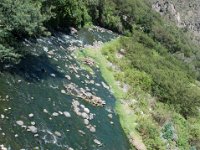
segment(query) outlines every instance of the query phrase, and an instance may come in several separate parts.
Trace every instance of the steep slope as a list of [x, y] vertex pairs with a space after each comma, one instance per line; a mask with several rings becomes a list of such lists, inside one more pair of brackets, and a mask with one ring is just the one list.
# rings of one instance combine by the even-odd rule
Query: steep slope
[[164, 16], [168, 19], [175, 22], [178, 26], [186, 29], [190, 31], [196, 36], [196, 40], [200, 41], [199, 40], [200, 34], [200, 0], [159, 0], [150, 0], [150, 1], [152, 4], [152, 8], [158, 12], [163, 16]]

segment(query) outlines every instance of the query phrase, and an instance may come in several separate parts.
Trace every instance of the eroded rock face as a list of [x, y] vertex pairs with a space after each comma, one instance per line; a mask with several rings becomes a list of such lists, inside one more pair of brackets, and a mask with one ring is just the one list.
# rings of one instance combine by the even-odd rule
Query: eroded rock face
[[151, 2], [152, 6], [153, 9], [158, 12], [163, 16], [168, 19], [169, 19], [177, 24], [177, 26], [188, 29], [188, 30], [193, 32], [195, 36], [199, 37], [200, 40], [200, 0], [148, 0]]
[[176, 7], [173, 3], [166, 0], [161, 0], [159, 1], [153, 2], [152, 7], [156, 12], [160, 13], [160, 14], [165, 16], [171, 20], [172, 20], [176, 22], [178, 26], [181, 26], [181, 22], [182, 24], [180, 14], [176, 9]]

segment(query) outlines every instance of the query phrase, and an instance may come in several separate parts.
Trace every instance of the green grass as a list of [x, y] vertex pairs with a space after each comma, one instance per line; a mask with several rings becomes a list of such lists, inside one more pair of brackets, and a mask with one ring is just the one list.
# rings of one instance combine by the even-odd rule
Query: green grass
[[89, 57], [93, 58], [97, 64], [100, 69], [102, 76], [110, 87], [113, 92], [116, 99], [117, 99], [116, 104], [116, 109], [120, 119], [120, 122], [127, 136], [131, 137], [140, 141], [142, 141], [142, 138], [141, 138], [136, 130], [137, 122], [136, 124], [137, 116], [132, 109], [126, 104], [126, 100], [122, 100], [127, 96], [127, 94], [123, 92], [123, 91], [117, 84], [117, 82], [114, 76], [115, 76], [115, 72], [108, 68], [108, 63], [107, 56], [101, 53], [107, 49], [114, 48], [119, 44], [118, 39], [115, 40], [111, 41], [112, 42], [105, 43], [101, 49], [93, 50], [95, 49], [87, 49], [76, 51], [76, 55], [79, 59], [80, 61], [80, 58]]
[[[139, 145], [144, 143], [148, 149], [166, 149], [167, 144], [173, 149], [177, 147], [183, 150], [183, 147], [190, 148], [190, 143], [191, 139], [195, 146], [198, 140], [199, 141], [200, 133], [197, 128], [198, 122], [194, 118], [195, 126], [190, 125], [191, 121], [184, 118], [177, 112], [176, 112], [174, 107], [165, 103], [160, 102], [158, 98], [151, 96], [152, 76], [147, 72], [138, 69], [134, 67], [130, 64], [129, 58], [125, 55], [120, 59], [115, 56], [123, 46], [121, 43], [121, 38], [119, 38], [106, 43], [102, 47], [95, 49], [90, 48], [76, 51], [76, 55], [80, 61], [87, 57], [93, 58], [100, 70], [103, 77], [107, 83], [111, 88], [117, 100], [116, 103], [116, 110], [119, 116], [121, 125], [129, 139], [133, 139], [139, 143]], [[178, 138], [176, 142], [172, 140], [164, 140], [164, 137], [162, 137], [162, 133], [166, 123], [170, 122], [173, 124], [175, 129], [174, 132], [177, 133]], [[124, 93], [123, 89], [117, 84], [117, 81], [130, 85], [128, 93]], [[150, 58], [159, 59], [165, 59], [158, 52], [153, 51], [152, 55], [149, 55], [149, 60]], [[108, 63], [112, 63], [120, 68], [120, 71], [109, 67]], [[136, 49], [136, 55], [140, 56], [141, 50], [140, 51]], [[92, 68], [89, 67], [88, 71], [91, 72]], [[122, 37], [127, 42], [128, 38]], [[143, 63], [150, 64], [146, 62], [142, 61]], [[139, 59], [135, 55], [135, 59]], [[194, 86], [198, 86], [197, 82]], [[196, 135], [194, 139], [193, 134]], [[136, 47], [130, 47], [134, 49]], [[88, 67], [85, 65], [86, 69]], [[192, 131], [189, 130], [192, 128]]]

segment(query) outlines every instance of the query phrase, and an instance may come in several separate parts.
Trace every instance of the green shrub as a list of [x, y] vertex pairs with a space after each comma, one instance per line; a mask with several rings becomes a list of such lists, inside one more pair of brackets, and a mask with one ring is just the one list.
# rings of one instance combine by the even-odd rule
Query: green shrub
[[147, 149], [152, 150], [163, 150], [165, 149], [165, 145], [163, 141], [161, 139], [160, 135], [160, 131], [158, 127], [158, 125], [157, 125], [153, 122], [152, 121], [149, 117], [142, 117], [138, 120], [139, 124], [137, 127], [138, 132], [140, 133], [142, 137], [147, 148]]

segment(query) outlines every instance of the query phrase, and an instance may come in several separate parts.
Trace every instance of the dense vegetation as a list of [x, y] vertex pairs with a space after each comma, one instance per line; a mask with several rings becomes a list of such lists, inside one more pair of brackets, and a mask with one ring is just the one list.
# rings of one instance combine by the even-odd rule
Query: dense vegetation
[[[175, 133], [172, 130], [172, 126], [176, 126], [176, 132], [179, 137], [175, 145], [183, 149], [187, 149], [192, 145], [199, 146], [200, 140], [200, 132], [198, 118], [199, 118], [200, 96], [200, 88], [195, 79], [200, 79], [199, 70], [199, 65], [200, 53], [197, 46], [195, 46], [187, 36], [185, 31], [178, 28], [171, 23], [163, 20], [160, 15], [152, 11], [150, 6], [146, 1], [140, 0], [54, 0], [50, 1], [40, 0], [1, 0], [0, 5], [0, 61], [16, 61], [19, 57], [23, 56], [23, 52], [16, 50], [16, 43], [20, 40], [26, 37], [36, 37], [42, 35], [48, 35], [48, 29], [66, 29], [71, 26], [78, 28], [93, 24], [101, 26], [122, 34], [126, 36], [117, 41], [118, 45], [112, 45], [104, 54], [108, 55], [110, 61], [120, 66], [123, 72], [115, 74], [117, 79], [133, 87], [129, 91], [127, 98], [135, 95], [136, 87], [144, 92], [150, 93], [158, 102], [149, 106], [147, 103], [141, 100], [140, 106], [145, 104], [144, 112], [152, 114], [148, 116], [138, 119], [139, 125], [137, 129], [141, 134], [145, 143], [149, 149], [163, 149], [163, 144], [162, 139], [158, 138], [161, 131], [157, 129], [158, 126], [162, 128], [164, 138], [173, 143]], [[119, 62], [114, 56], [120, 49], [124, 49], [123, 54], [126, 58]], [[192, 61], [185, 61], [194, 56], [195, 54], [196, 59]], [[147, 111], [148, 107], [152, 107], [154, 113]]]

